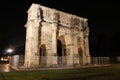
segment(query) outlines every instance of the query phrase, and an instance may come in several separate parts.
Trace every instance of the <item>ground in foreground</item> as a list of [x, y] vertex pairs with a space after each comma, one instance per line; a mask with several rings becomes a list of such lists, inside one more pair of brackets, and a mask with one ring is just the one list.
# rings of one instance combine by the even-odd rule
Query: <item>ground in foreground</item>
[[113, 65], [109, 67], [105, 67], [93, 68], [85, 68], [75, 69], [59, 70], [48, 70], [32, 71], [22, 71], [18, 72], [20, 71], [15, 72], [17, 71], [14, 72], [0, 73], [0, 80], [120, 80], [120, 64], [116, 64], [118, 65]]

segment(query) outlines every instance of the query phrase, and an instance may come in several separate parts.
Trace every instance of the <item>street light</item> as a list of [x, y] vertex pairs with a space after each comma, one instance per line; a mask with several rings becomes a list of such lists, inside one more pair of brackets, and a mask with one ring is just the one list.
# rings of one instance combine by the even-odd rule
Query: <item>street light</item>
[[14, 50], [10, 48], [8, 49], [7, 50], [8, 53], [12, 53], [13, 51]]
[[9, 48], [6, 50], [7, 54], [7, 59], [6, 57], [7, 61], [9, 61], [9, 57], [13, 54], [10, 54], [14, 51], [13, 50], [12, 48]]

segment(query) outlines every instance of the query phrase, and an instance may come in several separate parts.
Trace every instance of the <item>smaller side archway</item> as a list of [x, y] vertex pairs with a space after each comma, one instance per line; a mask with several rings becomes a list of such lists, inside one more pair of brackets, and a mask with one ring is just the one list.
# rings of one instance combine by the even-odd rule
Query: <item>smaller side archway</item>
[[46, 47], [44, 43], [43, 46], [42, 44], [40, 48], [39, 61], [40, 66], [41, 65], [45, 65], [47, 60], [46, 61], [47, 57], [46, 59], [47, 54], [46, 51]]
[[78, 49], [79, 62], [80, 65], [84, 64], [83, 63], [83, 50], [80, 46]]

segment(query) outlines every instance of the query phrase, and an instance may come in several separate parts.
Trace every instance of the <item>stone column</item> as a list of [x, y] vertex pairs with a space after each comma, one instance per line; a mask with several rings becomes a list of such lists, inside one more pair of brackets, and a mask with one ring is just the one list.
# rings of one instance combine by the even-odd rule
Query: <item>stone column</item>
[[57, 24], [55, 23], [53, 23], [50, 25], [51, 29], [50, 33], [52, 34], [51, 40], [51, 44], [49, 45], [51, 45], [49, 54], [47, 56], [47, 66], [53, 66], [57, 64], [57, 55], [56, 57], [57, 53], [57, 38], [56, 34]]
[[86, 59], [86, 63], [89, 64], [90, 63], [90, 59], [89, 48], [89, 41], [88, 36], [89, 38], [89, 34], [88, 27], [86, 32], [85, 39], [85, 51]]
[[30, 60], [32, 60], [31, 57], [31, 51], [30, 50], [31, 46], [28, 45], [31, 43], [31, 38], [29, 37], [32, 37], [30, 31], [31, 33], [32, 28], [33, 27], [29, 25], [33, 22], [32, 21], [28, 21], [26, 25], [25, 24], [26, 30], [26, 37], [25, 50], [25, 57], [24, 66], [28, 68], [28, 66], [29, 68], [32, 63]]
[[35, 25], [33, 34], [34, 38], [34, 42], [33, 40], [34, 44], [33, 42], [34, 48], [34, 54], [33, 52], [34, 56], [34, 66], [38, 66], [39, 64], [39, 33], [40, 21], [39, 20], [35, 20]]
[[32, 21], [28, 21], [26, 25], [27, 30], [26, 33], [27, 31], [26, 37], [26, 41], [25, 56], [25, 61], [24, 66], [28, 68], [33, 67], [37, 65], [39, 65], [39, 60], [38, 49], [39, 51], [38, 44], [38, 33], [39, 29], [38, 29], [40, 21], [38, 20], [34, 20]]
[[57, 51], [57, 43], [56, 45], [57, 41], [57, 37], [56, 34], [57, 24], [54, 23], [52, 27], [52, 35], [53, 33], [52, 38], [52, 46], [53, 50], [52, 50], [54, 54], [58, 54], [56, 53]]
[[70, 40], [70, 44], [69, 45], [70, 49], [70, 53], [68, 57], [67, 55], [68, 60], [67, 61], [67, 65], [69, 66], [73, 66], [74, 64], [74, 55], [75, 51], [74, 50], [75, 46], [74, 43], [75, 33], [74, 29], [75, 28], [71, 29]]
[[52, 39], [52, 55], [54, 60], [52, 60], [54, 65], [58, 64], [57, 63], [57, 33], [56, 35], [57, 27], [57, 23], [53, 23], [52, 26], [52, 34], [53, 32]]
[[51, 26], [52, 40], [52, 44], [51, 42], [52, 46], [51, 49], [51, 53], [48, 57], [47, 55], [48, 59], [47, 57], [48, 66], [50, 64], [51, 65], [52, 63], [52, 67], [53, 66], [57, 64], [57, 29], [59, 17], [59, 14], [55, 9], [53, 13], [55, 13], [51, 15], [52, 17], [52, 19], [51, 24], [52, 22]]

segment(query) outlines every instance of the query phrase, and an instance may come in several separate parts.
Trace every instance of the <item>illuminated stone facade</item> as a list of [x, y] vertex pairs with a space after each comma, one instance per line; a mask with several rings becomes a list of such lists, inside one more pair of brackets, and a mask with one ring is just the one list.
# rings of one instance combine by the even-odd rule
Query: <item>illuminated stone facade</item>
[[88, 38], [89, 34], [89, 30], [87, 20], [86, 18], [82, 18], [75, 15], [70, 14], [54, 9], [43, 6], [33, 3], [29, 9], [27, 13], [28, 13], [28, 17], [26, 25], [25, 24], [26, 30], [26, 40], [25, 55], [25, 59], [24, 66], [29, 68], [39, 66], [39, 67], [44, 66], [51, 67], [52, 66], [58, 67], [62, 65], [65, 66], [81, 65], [88, 64], [90, 63], [89, 46]]

